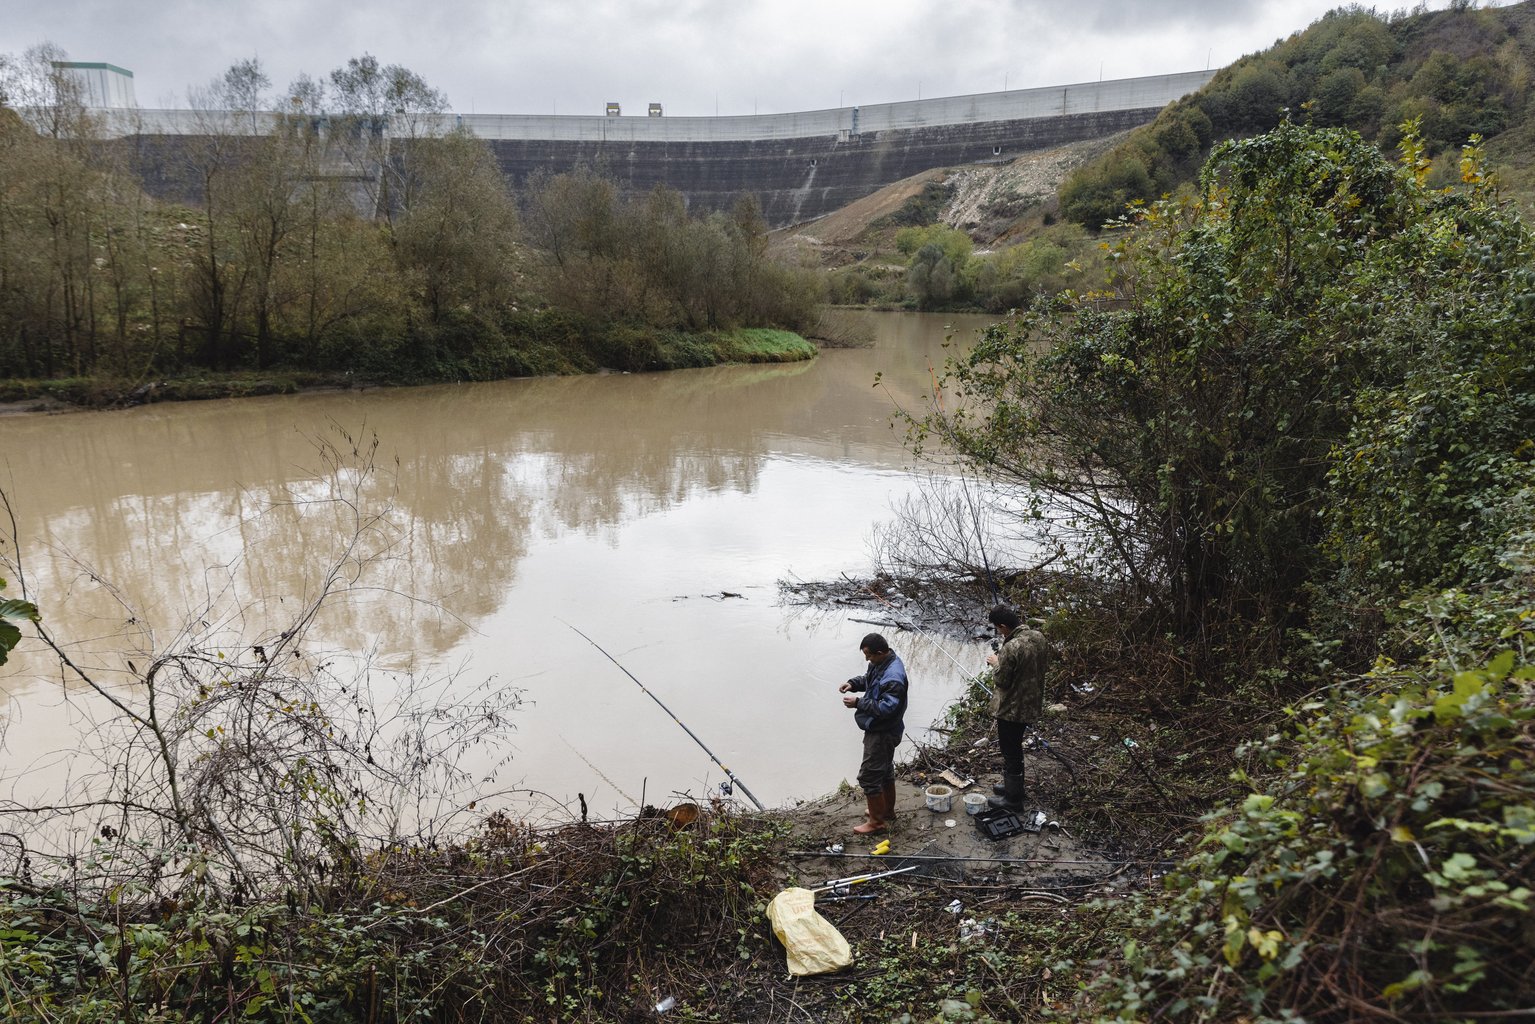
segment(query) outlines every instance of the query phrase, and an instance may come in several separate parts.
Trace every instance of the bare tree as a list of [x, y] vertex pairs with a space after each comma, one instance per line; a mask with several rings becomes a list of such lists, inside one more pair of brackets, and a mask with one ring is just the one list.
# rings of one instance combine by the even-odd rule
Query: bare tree
[[0, 232], [6, 253], [0, 256], [0, 290], [9, 292], [10, 305], [24, 309], [21, 320], [30, 334], [21, 347], [32, 349], [28, 362], [47, 373], [88, 371], [95, 361], [97, 336], [94, 263], [96, 243], [107, 231], [103, 195], [90, 160], [100, 126], [85, 107], [82, 84], [62, 66], [67, 54], [52, 43], [32, 47], [20, 57], [0, 60], [0, 97], [18, 120], [0, 127], [4, 186], [0, 191]]
[[99, 125], [85, 106], [85, 91], [81, 82], [63, 66], [68, 59], [67, 53], [53, 42], [42, 42], [29, 48], [18, 58], [8, 56], [0, 57], [0, 104], [15, 110], [38, 134], [55, 139], [92, 139]]
[[[188, 161], [202, 204], [202, 218], [188, 248], [192, 252], [190, 294], [204, 333], [204, 361], [215, 368], [231, 368], [243, 357], [242, 322], [247, 316], [256, 321], [256, 358], [259, 365], [270, 363], [273, 275], [283, 241], [292, 227], [292, 209], [298, 184], [297, 169], [290, 164], [284, 145], [287, 122], [267, 111], [270, 80], [257, 58], [239, 60], [205, 87], [188, 94], [200, 131], [187, 142]], [[254, 309], [248, 315], [244, 307], [248, 301]]]
[[[340, 431], [321, 444], [326, 494], [303, 501], [303, 515], [332, 518], [339, 541], [338, 552], [296, 614], [280, 627], [250, 630], [231, 586], [216, 588], [202, 610], [164, 642], [137, 612], [138, 632], [128, 645], [126, 684], [38, 623], [35, 627], [42, 649], [57, 663], [62, 682], [89, 694], [78, 706], [96, 722], [77, 758], [95, 767], [72, 772], [62, 792], [0, 803], [0, 831], [21, 841], [30, 871], [96, 894], [130, 883], [147, 900], [198, 887], [220, 897], [287, 891], [307, 899], [321, 890], [333, 869], [359, 870], [368, 852], [400, 842], [425, 843], [455, 831], [457, 818], [482, 797], [483, 774], [467, 772], [460, 760], [469, 749], [504, 745], [517, 692], [380, 672], [367, 656], [322, 651], [313, 627], [324, 606], [374, 586], [370, 572], [398, 539], [392, 509], [364, 505], [376, 467], [377, 439], [355, 439]], [[20, 556], [0, 562], [30, 600]], [[13, 788], [39, 780], [12, 777]]]
[[872, 539], [876, 572], [926, 581], [979, 583], [987, 588], [993, 602], [1001, 599], [1021, 582], [1061, 557], [1067, 543], [1061, 535], [1043, 529], [1031, 513], [1020, 514], [1019, 508], [1032, 509], [1032, 501], [969, 475], [930, 473], [917, 478], [917, 488], [893, 507], [894, 519], [875, 528]]
[[351, 160], [364, 174], [369, 186], [371, 215], [390, 222], [399, 208], [409, 209], [415, 197], [411, 184], [412, 141], [443, 134], [443, 115], [447, 110], [447, 98], [416, 73], [400, 65], [381, 65], [376, 58], [367, 53], [330, 72], [329, 81], [337, 117], [338, 140], [346, 146]]

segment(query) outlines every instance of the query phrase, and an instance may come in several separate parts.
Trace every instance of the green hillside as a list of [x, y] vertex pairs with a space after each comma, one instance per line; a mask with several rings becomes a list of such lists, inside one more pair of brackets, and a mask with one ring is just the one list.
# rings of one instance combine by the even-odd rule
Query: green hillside
[[1530, 114], [1532, 58], [1535, 54], [1535, 5], [1527, 2], [1500, 8], [1477, 9], [1467, 0], [1458, 0], [1446, 11], [1381, 14], [1357, 4], [1334, 10], [1308, 28], [1226, 68], [1204, 89], [1174, 104], [1112, 151], [1070, 175], [1059, 190], [1060, 213], [1075, 223], [1094, 229], [1123, 213], [1126, 203], [1152, 199], [1192, 181], [1216, 142], [1268, 132], [1286, 117], [1322, 126], [1351, 128], [1389, 153], [1400, 142], [1403, 123], [1416, 119], [1434, 165], [1429, 184], [1447, 184], [1456, 179], [1456, 151], [1474, 134], [1485, 138], [1490, 165], [1507, 189], [1527, 207], [1535, 191], [1535, 136]]

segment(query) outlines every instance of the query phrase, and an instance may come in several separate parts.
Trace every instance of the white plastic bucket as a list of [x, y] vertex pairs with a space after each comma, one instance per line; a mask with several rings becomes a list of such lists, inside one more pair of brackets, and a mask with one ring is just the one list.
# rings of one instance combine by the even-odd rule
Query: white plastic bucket
[[972, 816], [977, 814], [988, 806], [987, 798], [984, 795], [977, 793], [964, 794], [963, 801], [966, 813]]
[[950, 810], [953, 791], [948, 785], [931, 785], [925, 790], [926, 806], [936, 812], [946, 812]]

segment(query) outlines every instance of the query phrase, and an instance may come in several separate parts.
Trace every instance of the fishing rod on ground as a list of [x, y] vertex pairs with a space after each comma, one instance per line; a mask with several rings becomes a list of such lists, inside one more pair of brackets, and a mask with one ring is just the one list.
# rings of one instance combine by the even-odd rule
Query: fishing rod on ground
[[563, 619], [558, 619], [565, 625], [584, 639], [606, 657], [622, 671], [648, 696], [671, 717], [725, 773], [733, 786], [738, 786], [756, 808], [760, 811], [766, 810], [763, 804], [754, 796], [746, 785], [709, 749], [707, 745], [635, 676], [607, 651], [583, 632]]
[[830, 891], [846, 890], [850, 886], [893, 876], [916, 870], [918, 864], [887, 871], [865, 873], [831, 880], [818, 887], [811, 889], [810, 892], [815, 893]]
[[[798, 859], [879, 859], [900, 862], [963, 863], [1016, 865], [1075, 865], [1092, 866], [1141, 865], [1165, 867], [1176, 865], [1178, 861], [1162, 858], [1107, 858], [1095, 860], [1076, 859], [956, 856], [915, 854], [903, 855], [840, 852], [834, 853], [824, 850], [793, 850], [787, 852], [787, 856]], [[912, 870], [910, 866], [899, 870]], [[835, 880], [844, 883], [847, 879]], [[859, 879], [865, 876], [852, 876]]]

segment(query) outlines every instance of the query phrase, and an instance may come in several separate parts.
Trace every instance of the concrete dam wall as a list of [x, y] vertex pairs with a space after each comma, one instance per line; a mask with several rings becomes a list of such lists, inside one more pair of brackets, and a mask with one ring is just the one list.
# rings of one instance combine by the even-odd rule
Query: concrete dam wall
[[847, 136], [825, 135], [769, 140], [675, 142], [631, 141], [490, 140], [490, 145], [505, 176], [517, 188], [539, 169], [557, 172], [585, 164], [608, 174], [630, 193], [643, 193], [660, 184], [680, 191], [692, 209], [729, 209], [743, 193], [755, 195], [770, 226], [780, 227], [820, 217], [896, 181], [933, 168], [963, 164], [1010, 161], [1025, 153], [1085, 139], [1099, 138], [1149, 122], [1161, 107], [1040, 118], [888, 130]]
[[[1214, 74], [1213, 70], [1103, 82], [781, 114], [713, 117], [689, 117], [445, 114], [432, 127], [442, 130], [460, 126], [487, 141], [511, 187], [519, 189], [539, 170], [555, 174], [584, 165], [606, 172], [631, 194], [662, 185], [681, 191], [692, 210], [728, 209], [741, 194], [755, 194], [770, 225], [777, 227], [813, 219], [910, 175], [946, 165], [1010, 161], [1025, 153], [1104, 136], [1149, 122], [1163, 106], [1203, 86]], [[206, 133], [207, 115], [175, 110], [107, 111], [115, 133], [136, 150], [152, 191], [175, 193], [175, 137]], [[251, 134], [266, 130], [277, 115], [247, 116]]]

